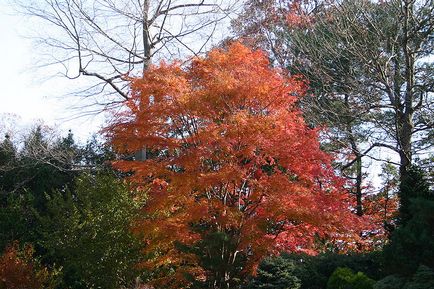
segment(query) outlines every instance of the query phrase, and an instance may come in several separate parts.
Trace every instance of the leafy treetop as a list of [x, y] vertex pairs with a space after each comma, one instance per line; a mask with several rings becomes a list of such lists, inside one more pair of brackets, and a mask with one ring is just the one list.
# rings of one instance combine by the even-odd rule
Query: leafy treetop
[[[308, 128], [295, 104], [304, 93], [307, 84], [297, 77], [289, 78], [279, 70], [270, 68], [268, 58], [262, 51], [253, 51], [238, 43], [233, 43], [226, 48], [212, 50], [206, 58], [198, 58], [184, 68], [179, 63], [165, 64], [150, 68], [142, 78], [132, 79], [132, 97], [126, 104], [124, 111], [115, 115], [115, 120], [106, 130], [117, 151], [130, 154], [146, 146], [150, 157], [144, 161], [125, 160], [114, 163], [120, 170], [132, 172], [131, 178], [138, 186], [149, 190], [149, 200], [145, 209], [148, 219], [137, 227], [144, 233], [149, 261], [145, 264], [152, 268], [170, 267], [174, 273], [165, 275], [180, 280], [212, 280], [226, 284], [220, 288], [228, 288], [230, 282], [255, 269], [260, 259], [276, 250], [305, 251], [313, 253], [316, 237], [342, 239], [352, 236], [350, 227], [355, 228], [354, 219], [348, 209], [347, 194], [339, 188], [340, 182], [332, 173], [329, 165], [330, 157], [320, 150], [316, 131]], [[208, 255], [208, 259], [221, 260], [221, 266], [208, 267], [193, 251], [181, 250], [179, 245], [194, 246], [216, 232], [225, 236], [220, 243], [202, 247], [201, 254]], [[227, 271], [240, 260], [244, 260], [236, 273]], [[158, 278], [159, 286], [182, 286], [180, 282], [167, 284]]]

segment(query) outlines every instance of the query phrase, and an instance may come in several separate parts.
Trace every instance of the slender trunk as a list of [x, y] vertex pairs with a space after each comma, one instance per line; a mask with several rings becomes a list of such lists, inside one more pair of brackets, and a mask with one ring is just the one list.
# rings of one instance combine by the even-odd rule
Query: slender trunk
[[398, 140], [400, 144], [400, 149], [399, 153], [400, 157], [400, 164], [399, 168], [400, 178], [400, 182], [404, 179], [407, 174], [408, 169], [411, 165], [412, 161], [411, 140], [411, 133], [413, 129], [413, 124], [411, 119], [411, 115], [404, 115], [403, 119], [401, 123], [400, 135]]
[[353, 121], [352, 117], [350, 113], [351, 110], [349, 100], [349, 94], [345, 94], [344, 104], [347, 109], [347, 115], [346, 122], [349, 144], [350, 142], [352, 152], [355, 156], [356, 160], [355, 164], [356, 168], [356, 176], [355, 180], [356, 180], [355, 188], [356, 202], [356, 213], [359, 217], [363, 215], [362, 194], [362, 182], [363, 178], [362, 165], [362, 155], [359, 150], [353, 130]]
[[143, 45], [143, 71], [147, 70], [150, 64], [151, 60], [151, 49], [152, 49], [150, 41], [150, 34], [148, 20], [149, 15], [150, 3], [151, 0], [144, 0], [143, 7], [143, 17], [142, 21], [143, 31], [142, 37]]
[[356, 197], [356, 213], [359, 217], [363, 215], [362, 196], [362, 156], [360, 155], [356, 155], [357, 160], [356, 161], [356, 193], [355, 191]]
[[413, 3], [409, 0], [405, 0], [403, 8], [404, 17], [403, 22], [403, 28], [402, 47], [405, 63], [404, 77], [406, 84], [406, 88], [404, 93], [403, 106], [402, 110], [399, 115], [398, 140], [400, 148], [400, 180], [402, 181], [405, 177], [407, 173], [407, 170], [411, 164], [412, 160], [412, 154], [411, 141], [414, 125], [412, 120], [414, 111], [413, 103], [414, 95], [414, 59], [413, 52], [410, 46], [409, 39], [411, 36], [409, 30], [413, 7]]
[[[150, 34], [148, 22], [150, 3], [151, 0], [144, 0], [143, 5], [142, 20], [142, 24], [143, 30], [142, 29], [143, 52], [143, 73], [148, 69], [151, 62], [151, 53]], [[147, 159], [147, 150], [146, 146], [145, 146], [134, 154], [136, 160], [142, 161]]]

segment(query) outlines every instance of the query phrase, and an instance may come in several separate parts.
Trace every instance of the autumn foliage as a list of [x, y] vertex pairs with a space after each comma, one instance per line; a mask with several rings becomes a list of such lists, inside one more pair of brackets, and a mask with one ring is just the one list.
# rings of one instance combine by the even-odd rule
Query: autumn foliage
[[47, 268], [40, 266], [40, 264], [33, 259], [33, 247], [27, 244], [21, 251], [17, 242], [7, 247], [4, 253], [0, 258], [0, 289], [19, 289], [23, 288], [28, 289], [34, 289], [53, 288], [53, 275]]
[[367, 250], [374, 250], [382, 247], [387, 242], [391, 232], [396, 225], [395, 222], [398, 216], [399, 200], [398, 196], [396, 194], [392, 195], [383, 192], [379, 194], [366, 196], [364, 200], [364, 211], [365, 217], [370, 219], [371, 228], [370, 233], [368, 229], [364, 247], [365, 245]]
[[197, 58], [187, 66], [176, 63], [159, 65], [148, 70], [142, 78], [131, 79], [132, 94], [123, 111], [115, 115], [115, 120], [106, 130], [119, 153], [133, 153], [145, 147], [149, 157], [144, 161], [124, 160], [114, 163], [117, 168], [131, 173], [131, 178], [139, 188], [148, 192], [149, 200], [144, 210], [146, 220], [137, 224], [136, 229], [143, 233], [148, 261], [141, 265], [154, 270], [155, 284], [163, 288], [183, 288], [195, 282], [203, 282], [203, 288], [230, 288], [246, 275], [254, 271], [260, 259], [281, 250], [315, 252], [316, 240], [327, 238], [344, 240], [353, 236], [349, 228], [354, 226], [354, 217], [350, 212], [345, 191], [339, 189], [341, 183], [331, 172], [328, 156], [320, 150], [316, 131], [307, 127], [296, 104], [298, 99], [303, 96], [306, 84], [297, 77], [289, 78], [279, 70], [270, 68], [266, 55], [259, 51], [252, 51], [236, 42], [225, 49], [214, 49], [204, 58]]

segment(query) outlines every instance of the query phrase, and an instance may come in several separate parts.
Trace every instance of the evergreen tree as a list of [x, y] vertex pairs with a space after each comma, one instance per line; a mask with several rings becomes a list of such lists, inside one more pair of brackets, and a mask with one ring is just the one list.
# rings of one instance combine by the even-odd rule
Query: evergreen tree
[[62, 287], [71, 289], [98, 288], [113, 289], [132, 283], [138, 273], [135, 266], [141, 256], [139, 239], [131, 232], [131, 226], [137, 216], [141, 203], [135, 200], [127, 186], [121, 181], [109, 175], [95, 175], [86, 174], [76, 178], [75, 190], [58, 191], [52, 194], [48, 198], [46, 214], [38, 218], [40, 224], [38, 230], [39, 236], [38, 245], [43, 248], [43, 260], [50, 265], [56, 264], [62, 267], [64, 276]]
[[247, 287], [247, 289], [297, 289], [302, 288], [301, 285], [300, 279], [296, 277], [295, 272], [296, 267], [295, 263], [288, 260], [280, 256], [275, 258], [266, 258], [259, 266], [257, 272], [257, 277], [253, 279]]
[[406, 225], [416, 212], [411, 209], [412, 200], [417, 199], [425, 199], [429, 200], [434, 201], [434, 194], [430, 190], [428, 182], [425, 179], [424, 172], [419, 168], [414, 166], [409, 169], [405, 179], [401, 182], [400, 187], [399, 195], [400, 199], [399, 218], [399, 223], [402, 225]]
[[411, 168], [407, 177], [401, 182], [401, 190], [402, 202], [400, 210], [401, 225], [393, 232], [391, 242], [384, 250], [384, 255], [386, 270], [393, 274], [408, 276], [412, 275], [420, 265], [424, 265], [434, 269], [434, 195], [429, 186], [422, 172], [416, 168]]

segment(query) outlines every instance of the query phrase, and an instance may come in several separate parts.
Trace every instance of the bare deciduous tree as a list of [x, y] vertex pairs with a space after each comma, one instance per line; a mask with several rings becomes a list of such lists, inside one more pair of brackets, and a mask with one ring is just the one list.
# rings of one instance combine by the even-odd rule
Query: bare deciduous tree
[[63, 65], [63, 76], [73, 79], [83, 76], [89, 76], [97, 80], [81, 92], [85, 96], [99, 96], [94, 100], [98, 104], [109, 106], [128, 99], [128, 85], [127, 76], [140, 76], [153, 60], [172, 60], [176, 58], [201, 54], [223, 37], [217, 35], [224, 33], [224, 26], [239, 2], [234, 0], [15, 0], [19, 5], [19, 11], [36, 18], [46, 27], [36, 38], [51, 61], [42, 63], [46, 65], [53, 64]]

